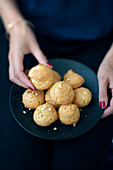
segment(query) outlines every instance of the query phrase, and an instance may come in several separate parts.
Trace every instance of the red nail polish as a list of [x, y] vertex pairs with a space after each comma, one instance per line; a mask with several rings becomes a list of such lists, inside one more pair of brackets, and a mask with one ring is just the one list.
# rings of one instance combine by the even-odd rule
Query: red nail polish
[[48, 61], [46, 64], [51, 67], [53, 67]]
[[101, 109], [105, 108], [105, 101], [101, 101], [100, 103], [100, 107]]
[[32, 91], [34, 90], [30, 87], [27, 87]]

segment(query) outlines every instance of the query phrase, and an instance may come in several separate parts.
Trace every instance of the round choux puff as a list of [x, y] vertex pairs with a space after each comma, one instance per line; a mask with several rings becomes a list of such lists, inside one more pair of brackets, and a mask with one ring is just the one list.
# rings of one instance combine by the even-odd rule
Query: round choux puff
[[78, 105], [73, 104], [70, 104], [66, 105], [61, 105], [58, 111], [60, 121], [64, 124], [68, 125], [75, 124], [77, 123], [80, 118], [80, 112], [78, 107], [76, 106]]
[[25, 107], [29, 109], [35, 109], [40, 105], [44, 103], [44, 97], [45, 99], [44, 94], [44, 92], [39, 90], [36, 90], [32, 91], [29, 89], [28, 89], [23, 93], [22, 98], [22, 100]]
[[49, 103], [55, 107], [55, 108], [59, 108], [60, 106], [61, 105], [57, 104], [53, 101], [52, 100], [50, 94], [50, 89], [46, 92], [45, 97], [45, 101]]
[[84, 107], [88, 105], [91, 101], [92, 97], [92, 94], [90, 90], [84, 87], [80, 87], [74, 90], [74, 98], [73, 103], [77, 105], [79, 107]]
[[28, 74], [28, 77], [29, 75], [31, 81], [36, 88], [36, 89], [41, 90], [47, 89], [52, 85], [53, 79], [53, 72], [51, 68], [50, 67], [43, 64], [37, 64], [39, 65], [35, 66], [32, 68], [31, 69]]
[[47, 103], [46, 102], [45, 104], [38, 106], [36, 110], [35, 110], [33, 115], [33, 119], [37, 125], [42, 126], [48, 126], [54, 122], [58, 119], [58, 115], [56, 110], [55, 109], [51, 104]]
[[72, 103], [72, 102], [74, 98], [74, 92], [71, 86], [67, 83], [63, 81], [59, 81], [55, 83], [50, 89], [50, 94], [52, 101], [53, 101], [57, 104], [61, 104], [59, 105], [64, 104], [68, 104]]
[[53, 80], [52, 85], [61, 80], [61, 77], [59, 73], [53, 70]]
[[74, 71], [73, 72], [71, 68], [64, 76], [64, 80], [62, 81], [64, 81], [71, 85], [73, 89], [74, 89], [80, 86], [84, 83], [84, 78], [80, 75], [76, 73]]

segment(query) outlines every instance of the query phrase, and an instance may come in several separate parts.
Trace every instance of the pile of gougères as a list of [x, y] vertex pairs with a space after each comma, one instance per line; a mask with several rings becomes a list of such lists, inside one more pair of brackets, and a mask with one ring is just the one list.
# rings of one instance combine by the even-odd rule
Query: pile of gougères
[[23, 93], [22, 98], [23, 103], [26, 108], [31, 109], [35, 109], [34, 113], [33, 114], [33, 119], [37, 125], [42, 126], [48, 126], [59, 118], [61, 122], [62, 123], [66, 125], [74, 125], [74, 127], [80, 118], [80, 110], [79, 108], [87, 106], [90, 102], [92, 98], [92, 95], [89, 89], [80, 86], [84, 83], [84, 78], [80, 75], [69, 69], [65, 75], [64, 74], [63, 81], [61, 81], [61, 77], [59, 73], [53, 70], [49, 67], [43, 64], [38, 64], [38, 65], [34, 67], [30, 70], [28, 75], [30, 79], [34, 86], [35, 86], [36, 90], [32, 91], [28, 89]]

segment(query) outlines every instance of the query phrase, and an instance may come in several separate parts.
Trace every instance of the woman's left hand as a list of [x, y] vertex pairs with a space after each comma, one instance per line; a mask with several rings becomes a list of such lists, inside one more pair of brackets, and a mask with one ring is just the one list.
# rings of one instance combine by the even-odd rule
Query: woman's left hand
[[[103, 114], [102, 117], [103, 118], [111, 114], [113, 114], [113, 50], [112, 52], [113, 48], [113, 44], [111, 48], [109, 51], [105, 57], [105, 58], [101, 64], [98, 71], [98, 75], [99, 91], [99, 100], [101, 109], [105, 109]], [[112, 97], [110, 102], [110, 106], [107, 107], [108, 101], [107, 88], [110, 88], [112, 93]]]

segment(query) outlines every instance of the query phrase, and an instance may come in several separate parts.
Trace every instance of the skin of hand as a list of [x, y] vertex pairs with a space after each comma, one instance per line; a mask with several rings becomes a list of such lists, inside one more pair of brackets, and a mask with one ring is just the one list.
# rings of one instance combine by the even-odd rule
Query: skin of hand
[[[105, 58], [101, 64], [99, 68], [98, 72], [97, 76], [98, 75], [99, 91], [99, 97], [100, 107], [103, 109], [105, 109], [103, 113], [102, 118], [103, 118], [111, 114], [113, 114], [113, 44], [111, 48], [108, 52], [105, 57]], [[108, 101], [107, 88], [110, 88], [112, 93], [112, 97], [110, 102], [110, 106], [108, 107], [107, 108]]]
[[47, 59], [44, 55], [40, 49], [40, 48], [37, 42], [34, 34], [30, 27], [26, 24], [20, 23], [19, 25], [15, 25], [15, 27], [10, 30], [9, 35], [10, 33], [9, 52], [8, 56], [9, 62], [9, 77], [11, 81], [25, 88], [30, 88], [28, 89], [34, 90], [35, 88], [31, 82], [23, 71], [24, 70], [23, 63], [24, 55], [29, 53], [33, 54], [33, 56], [37, 59], [39, 63], [47, 65], [51, 67], [53, 66], [49, 63], [48, 63]]

